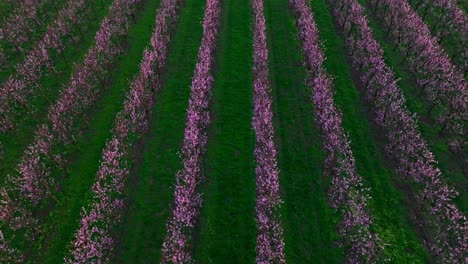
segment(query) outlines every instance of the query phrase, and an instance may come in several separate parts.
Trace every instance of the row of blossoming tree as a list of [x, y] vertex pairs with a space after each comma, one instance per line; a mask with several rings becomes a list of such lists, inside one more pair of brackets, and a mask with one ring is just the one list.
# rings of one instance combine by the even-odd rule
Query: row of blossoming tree
[[255, 132], [255, 146], [254, 153], [256, 164], [256, 216], [258, 232], [256, 250], [257, 252], [256, 263], [286, 263], [284, 249], [283, 227], [281, 222], [280, 207], [282, 202], [280, 193], [279, 172], [277, 161], [277, 151], [274, 140], [274, 133], [272, 103], [270, 92], [270, 87], [268, 67], [268, 52], [266, 38], [266, 24], [263, 12], [264, 12], [263, 0], [252, 0], [253, 10], [253, 97], [253, 114], [252, 125]]
[[425, 237], [427, 246], [440, 263], [462, 263], [468, 248], [466, 233], [467, 224], [465, 215], [454, 205], [453, 200], [457, 193], [447, 186], [433, 154], [419, 132], [416, 117], [409, 112], [406, 106], [406, 100], [402, 92], [397, 85], [397, 81], [392, 70], [385, 62], [382, 49], [374, 37], [364, 13], [364, 8], [355, 0], [329, 0], [338, 24], [345, 36], [347, 46], [352, 63], [359, 75], [364, 97], [370, 104], [373, 114], [374, 121], [383, 132], [386, 137], [385, 145], [387, 152], [398, 172], [412, 187], [418, 208], [418, 220], [420, 224], [430, 235]]
[[453, 47], [453, 55], [451, 58], [463, 71], [466, 75], [468, 68], [467, 60], [468, 58], [468, 21], [466, 13], [457, 5], [456, 1], [450, 0], [410, 0], [412, 7], [416, 10], [425, 21], [432, 21], [431, 27], [431, 31], [440, 44], [449, 45]]
[[305, 0], [289, 0], [295, 11], [306, 64], [309, 76], [308, 82], [312, 89], [312, 98], [314, 103], [316, 120], [322, 132], [323, 144], [327, 154], [325, 162], [325, 174], [332, 176], [332, 185], [329, 191], [329, 197], [332, 206], [343, 218], [338, 228], [343, 239], [340, 244], [344, 246], [347, 252], [346, 258], [348, 263], [366, 263], [374, 261], [378, 256], [380, 245], [379, 237], [371, 231], [372, 219], [369, 212], [367, 202], [370, 198], [369, 189], [364, 186], [362, 179], [357, 173], [355, 162], [348, 137], [342, 126], [342, 113], [334, 104], [331, 78], [325, 71], [323, 67], [325, 56], [319, 45], [319, 33], [310, 7]]
[[192, 261], [192, 247], [191, 238], [194, 226], [197, 220], [202, 202], [201, 195], [197, 190], [198, 183], [204, 179], [202, 171], [202, 163], [207, 141], [207, 127], [210, 121], [209, 108], [211, 100], [211, 90], [213, 83], [212, 70], [220, 20], [221, 5], [219, 0], [207, 0], [203, 23], [203, 34], [191, 86], [191, 91], [187, 113], [184, 135], [181, 151], [182, 168], [176, 175], [176, 183], [172, 208], [172, 214], [167, 224], [167, 233], [164, 240], [162, 250], [162, 263], [188, 263]]
[[55, 71], [51, 58], [51, 53], [55, 51], [63, 53], [67, 40], [76, 35], [79, 28], [87, 22], [91, 5], [87, 0], [69, 0], [65, 5], [58, 13], [57, 18], [48, 26], [46, 31], [41, 38], [26, 55], [24, 59], [17, 63], [14, 73], [10, 75], [0, 88], [0, 133], [12, 132], [20, 122], [21, 118], [28, 114], [33, 114], [35, 109], [32, 109], [29, 104], [32, 96], [37, 96], [40, 91], [45, 96], [53, 87], [41, 87], [39, 82], [41, 78], [51, 71]]
[[468, 87], [463, 74], [452, 62], [447, 54], [438, 42], [436, 38], [432, 36], [428, 27], [417, 13], [412, 9], [407, 0], [369, 0], [370, 5], [373, 12], [378, 17], [386, 27], [386, 32], [391, 38], [400, 52], [406, 66], [413, 74], [420, 89], [425, 93], [428, 104], [428, 111], [435, 119], [439, 125], [439, 129], [440, 133], [447, 132], [453, 136], [452, 140], [458, 141], [458, 145], [463, 145], [463, 137], [465, 133], [464, 125], [467, 117], [467, 108], [468, 96], [466, 92]]
[[19, 0], [15, 1], [11, 0], [7, 1], [10, 6], [11, 10], [10, 14], [4, 14], [5, 16], [0, 22], [0, 66], [7, 58], [8, 46], [11, 46], [17, 54], [23, 54], [26, 43], [30, 45], [33, 40], [32, 36], [35, 32], [37, 30], [44, 26], [44, 16], [41, 14], [45, 11], [44, 8], [47, 2], [53, 5], [50, 0]]
[[64, 174], [67, 161], [67, 154], [79, 131], [78, 126], [95, 103], [104, 87], [104, 77], [110, 72], [112, 63], [122, 49], [123, 37], [127, 34], [129, 26], [129, 19], [139, 4], [139, 0], [115, 0], [109, 10], [108, 15], [104, 19], [95, 37], [95, 43], [88, 51], [82, 63], [77, 64], [69, 82], [63, 89], [58, 100], [49, 109], [48, 120], [38, 127], [32, 143], [26, 149], [17, 168], [17, 173], [8, 176], [7, 181], [0, 191], [0, 217], [0, 227], [4, 230], [8, 230], [8, 235], [15, 233], [23, 233], [26, 240], [34, 240], [40, 233], [40, 227], [36, 214], [37, 210], [49, 204], [54, 192], [58, 190], [60, 179], [56, 176]]
[[121, 219], [121, 215], [124, 204], [124, 193], [126, 182], [130, 172], [133, 149], [135, 145], [148, 128], [148, 121], [150, 117], [155, 95], [161, 89], [161, 74], [165, 66], [169, 42], [178, 16], [178, 11], [181, 4], [181, 0], [163, 0], [156, 16], [156, 25], [151, 38], [151, 47], [144, 50], [139, 73], [131, 83], [131, 88], [124, 103], [124, 109], [117, 114], [111, 140], [107, 142], [102, 154], [101, 163], [96, 180], [92, 187], [93, 197], [89, 205], [83, 211], [80, 225], [72, 242], [69, 256], [65, 258], [65, 263], [109, 263], [113, 255], [116, 238], [112, 236], [113, 227], [117, 226]]

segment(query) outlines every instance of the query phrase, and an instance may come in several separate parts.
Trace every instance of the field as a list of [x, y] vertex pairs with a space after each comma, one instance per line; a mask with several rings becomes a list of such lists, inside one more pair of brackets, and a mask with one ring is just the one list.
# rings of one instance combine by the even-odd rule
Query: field
[[17, 0], [0, 0], [0, 263], [378, 263], [465, 263], [468, 259], [468, 227], [466, 218], [468, 197], [467, 122], [468, 88], [467, 84], [468, 22], [466, 2], [452, 0]]

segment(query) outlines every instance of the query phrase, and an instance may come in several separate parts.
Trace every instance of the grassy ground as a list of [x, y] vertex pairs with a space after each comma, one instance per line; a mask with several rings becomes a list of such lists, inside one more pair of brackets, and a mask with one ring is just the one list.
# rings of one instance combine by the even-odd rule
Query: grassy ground
[[256, 230], [255, 219], [255, 179], [253, 159], [254, 139], [254, 133], [251, 127], [252, 109], [252, 36], [251, 30], [252, 20], [251, 0], [226, 0], [222, 2], [223, 7], [216, 65], [217, 69], [213, 91], [211, 114], [212, 119], [209, 131], [208, 145], [205, 163], [205, 170], [206, 180], [201, 188], [204, 200], [198, 229], [195, 238], [195, 251], [196, 261], [200, 263], [252, 263], [255, 259]]
[[[468, 209], [468, 193], [464, 190], [468, 190], [468, 180], [464, 173], [464, 168], [466, 171], [466, 158], [467, 153], [452, 153], [449, 149], [445, 138], [439, 135], [440, 126], [435, 124], [430, 117], [427, 116], [427, 108], [429, 104], [425, 99], [425, 95], [420, 90], [417, 86], [413, 76], [407, 69], [398, 50], [395, 49], [393, 44], [385, 35], [385, 29], [382, 24], [375, 20], [375, 17], [371, 15], [370, 9], [367, 9], [369, 24], [373, 30], [375, 37], [379, 42], [383, 48], [387, 64], [394, 70], [396, 77], [401, 79], [398, 84], [406, 96], [408, 109], [419, 116], [419, 124], [420, 130], [423, 136], [428, 142], [429, 147], [436, 157], [439, 162], [439, 167], [442, 171], [449, 184], [462, 194], [455, 200], [458, 207], [466, 214]], [[365, 4], [365, 0], [361, 0], [361, 4]]]
[[[206, 179], [200, 186], [203, 197], [203, 206], [194, 237], [194, 256], [198, 263], [251, 263], [255, 261], [256, 233], [255, 213], [254, 132], [251, 127], [252, 109], [252, 21], [251, 0], [222, 0], [223, 9], [217, 54], [208, 144], [204, 167]], [[305, 84], [306, 76], [297, 29], [287, 0], [265, 1], [265, 14], [267, 21], [267, 39], [270, 51], [270, 74], [282, 197], [284, 202], [282, 209], [287, 261], [291, 263], [343, 263], [345, 253], [334, 242], [340, 238], [335, 228], [339, 218], [328, 205], [327, 196], [330, 180], [322, 172], [324, 154], [320, 135], [314, 121], [314, 107], [311, 101], [312, 89]], [[180, 168], [179, 152], [183, 137], [191, 81], [202, 34], [202, 22], [206, 0], [185, 0], [170, 48], [162, 91], [157, 94], [148, 132], [137, 147], [133, 173], [128, 182], [128, 207], [122, 225], [116, 232], [119, 238], [115, 263], [151, 263], [159, 261], [167, 222], [170, 215], [175, 175]], [[344, 128], [349, 133], [358, 171], [371, 190], [372, 200], [369, 205], [375, 223], [374, 228], [386, 245], [381, 259], [390, 263], [427, 263], [432, 261], [422, 244], [411, 219], [411, 202], [396, 186], [401, 183], [381, 153], [379, 133], [369, 120], [366, 107], [352, 78], [353, 72], [347, 60], [343, 37], [335, 29], [326, 0], [310, 0], [327, 58], [325, 68], [334, 77], [335, 101], [342, 111]], [[125, 52], [117, 61], [110, 77], [110, 85], [104, 92], [91, 113], [89, 124], [68, 157], [71, 161], [63, 178], [62, 190], [54, 195], [58, 202], [42, 220], [46, 235], [28, 247], [32, 253], [28, 260], [34, 263], [61, 263], [79, 223], [81, 208], [87, 204], [92, 194], [90, 188], [95, 178], [103, 148], [113, 126], [116, 113], [121, 109], [130, 80], [138, 71], [143, 49], [149, 42], [160, 0], [147, 0], [130, 31]], [[57, 97], [73, 70], [72, 62], [80, 62], [91, 44], [100, 21], [108, 11], [111, 0], [102, 0], [102, 8], [97, 8], [95, 18], [86, 25], [85, 39], [77, 45], [66, 49], [64, 61], [60, 55], [53, 55], [59, 74], [45, 77], [40, 84], [49, 89], [32, 103], [38, 114], [26, 118], [15, 135], [0, 135], [0, 140], [5, 146], [5, 165], [0, 165], [0, 181], [8, 173], [13, 172], [25, 148], [31, 141], [36, 127], [46, 119], [47, 108]], [[371, 19], [371, 25], [384, 49], [387, 60], [401, 79], [400, 85], [407, 96], [410, 110], [424, 116], [425, 105], [402, 63], [398, 53], [384, 36], [384, 30]], [[464, 189], [468, 188], [459, 163], [460, 159], [449, 152], [442, 139], [438, 137], [435, 129], [428, 122], [422, 124], [421, 130], [440, 161], [440, 166], [454, 186]], [[466, 211], [467, 193], [456, 201]]]
[[69, 81], [71, 75], [74, 70], [73, 63], [80, 63], [88, 50], [93, 44], [95, 34], [99, 28], [100, 22], [108, 12], [108, 8], [112, 0], [99, 1], [99, 6], [96, 2], [96, 11], [92, 20], [86, 23], [83, 27], [84, 38], [78, 43], [68, 46], [65, 50], [63, 55], [53, 54], [53, 62], [57, 74], [50, 74], [45, 76], [40, 80], [39, 85], [44, 92], [42, 93], [38, 90], [35, 91], [36, 95], [29, 105], [30, 109], [34, 109], [34, 114], [24, 116], [24, 120], [19, 120], [17, 124], [19, 128], [12, 134], [0, 134], [0, 141], [3, 145], [5, 153], [4, 157], [3, 168], [0, 164], [0, 180], [4, 180], [6, 175], [14, 172], [25, 149], [31, 142], [38, 125], [43, 123], [48, 119], [47, 114], [49, 106], [58, 98], [60, 92]]
[[45, 236], [38, 242], [37, 254], [32, 258], [40, 263], [59, 263], [63, 258], [79, 224], [81, 209], [91, 198], [91, 187], [98, 169], [101, 153], [106, 141], [110, 136], [110, 131], [113, 126], [116, 113], [122, 109], [124, 98], [129, 86], [129, 80], [138, 72], [143, 50], [149, 42], [154, 26], [155, 16], [159, 1], [147, 1], [143, 4], [141, 12], [137, 15], [137, 19], [130, 29], [127, 40], [127, 49], [115, 65], [110, 78], [110, 85], [93, 109], [88, 127], [78, 141], [76, 151], [72, 155], [72, 160], [67, 169], [62, 186], [62, 192], [56, 194], [57, 204], [45, 220]]
[[[13, 10], [13, 7], [5, 0], [0, 0], [0, 17], [4, 18], [5, 17]], [[0, 23], [2, 26], [3, 24], [4, 23]]]
[[288, 6], [288, 0], [265, 1], [270, 57], [270, 76], [274, 98], [275, 118], [279, 154], [280, 182], [284, 201], [283, 212], [283, 225], [285, 230], [286, 256], [288, 263], [340, 263], [343, 259], [343, 252], [334, 242], [338, 237], [335, 226], [335, 219], [326, 201], [327, 197], [325, 190], [328, 186], [329, 180], [323, 176], [322, 169], [324, 154], [321, 150], [321, 139], [317, 128], [314, 122], [314, 111], [311, 99], [311, 88], [305, 84], [307, 74], [303, 65], [302, 47], [298, 38], [298, 31], [294, 22], [295, 18]]
[[457, 1], [458, 6], [466, 13], [468, 13], [468, 3], [467, 1], [459, 0], [461, 1]]
[[184, 132], [186, 112], [190, 93], [190, 87], [202, 34], [201, 22], [204, 14], [205, 1], [195, 0], [186, 0], [181, 10], [178, 24], [170, 46], [165, 82], [160, 93], [156, 97], [156, 103], [154, 107], [148, 134], [143, 137], [139, 152], [135, 173], [129, 182], [129, 207], [122, 226], [121, 241], [115, 263], [153, 263], [158, 262], [164, 237], [166, 233], [166, 222], [171, 213], [170, 208], [173, 197], [173, 186], [175, 182], [175, 175], [180, 168], [179, 152]]
[[373, 199], [370, 205], [372, 214], [375, 220], [375, 229], [383, 240], [386, 245], [383, 255], [383, 259], [390, 259], [396, 263], [421, 263], [427, 261], [427, 253], [413, 231], [412, 227], [407, 220], [406, 211], [401, 194], [395, 187], [391, 179], [396, 176], [384, 166], [385, 157], [382, 157], [376, 144], [375, 137], [377, 132], [368, 121], [366, 110], [361, 102], [359, 93], [352, 81], [350, 66], [347, 62], [344, 39], [335, 30], [332, 17], [325, 0], [312, 0], [312, 7], [320, 33], [320, 37], [324, 44], [326, 57], [325, 68], [334, 77], [335, 101], [343, 113], [343, 124], [345, 129], [350, 135], [351, 145], [356, 162], [358, 172], [363, 178], [366, 184], [372, 188], [371, 195]]

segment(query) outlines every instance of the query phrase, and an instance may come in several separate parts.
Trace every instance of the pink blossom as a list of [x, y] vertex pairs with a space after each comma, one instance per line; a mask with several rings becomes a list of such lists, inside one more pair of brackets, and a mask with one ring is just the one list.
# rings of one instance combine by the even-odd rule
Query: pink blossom
[[[102, 154], [100, 168], [97, 174], [96, 181], [91, 188], [94, 195], [88, 209], [83, 208], [81, 222], [71, 246], [69, 255], [65, 259], [65, 263], [109, 263], [114, 249], [115, 240], [110, 230], [119, 223], [121, 219], [120, 214], [124, 206], [124, 192], [126, 180], [129, 174], [129, 161], [131, 157], [130, 152], [138, 139], [147, 129], [147, 125], [152, 106], [154, 93], [159, 89], [159, 85], [155, 85], [154, 79], [159, 75], [166, 62], [166, 56], [157, 56], [163, 50], [167, 51], [167, 46], [170, 39], [170, 32], [173, 27], [181, 1], [177, 0], [163, 0], [156, 16], [156, 27], [151, 38], [157, 40], [159, 51], [153, 48], [144, 50], [139, 74], [131, 81], [131, 88], [124, 103], [124, 109], [117, 114], [112, 139], [107, 142]], [[133, 11], [122, 8], [128, 11], [124, 13], [131, 15]], [[128, 0], [137, 5], [137, 0]], [[170, 19], [172, 23], [164, 23]], [[163, 24], [166, 28], [161, 28]]]
[[279, 171], [276, 158], [277, 152], [274, 142], [274, 134], [272, 105], [272, 100], [270, 94], [270, 86], [268, 78], [268, 51], [266, 41], [266, 25], [263, 13], [264, 9], [262, 0], [252, 0], [254, 18], [253, 65], [254, 89], [253, 116], [252, 125], [256, 135], [256, 140], [254, 154], [257, 165], [255, 169], [256, 175], [257, 194], [256, 201], [256, 214], [258, 231], [256, 251], [257, 251], [256, 263], [286, 263], [284, 249], [283, 229], [281, 224], [279, 211], [282, 201], [280, 196], [279, 179]]
[[[187, 263], [192, 261], [190, 237], [201, 206], [201, 195], [197, 192], [196, 188], [199, 182], [203, 180], [203, 176], [201, 172], [201, 167], [202, 157], [205, 151], [207, 138], [206, 129], [210, 121], [209, 114], [209, 106], [211, 99], [211, 91], [213, 79], [211, 72], [213, 64], [213, 54], [214, 54], [220, 21], [220, 15], [221, 9], [219, 0], [208, 0], [205, 9], [205, 15], [203, 23], [203, 36], [198, 55], [198, 60], [196, 64], [192, 81], [191, 92], [188, 109], [183, 143], [181, 151], [182, 165], [183, 168], [176, 174], [176, 184], [174, 196], [174, 205], [172, 211], [172, 216], [167, 225], [167, 233], [163, 243], [162, 254], [162, 263]], [[158, 45], [157, 39], [152, 39], [153, 46]]]
[[[433, 155], [418, 130], [416, 116], [411, 114], [406, 107], [406, 100], [402, 92], [397, 85], [397, 81], [392, 70], [385, 64], [382, 49], [375, 39], [369, 26], [362, 6], [355, 0], [330, 0], [334, 12], [340, 25], [344, 30], [348, 49], [351, 55], [353, 65], [359, 70], [361, 81], [364, 87], [364, 95], [375, 113], [375, 122], [382, 130], [387, 138], [386, 145], [389, 156], [394, 160], [399, 174], [410, 182], [418, 186], [420, 190], [416, 192], [418, 206], [422, 209], [425, 229], [432, 235], [427, 243], [429, 248], [440, 263], [463, 263], [463, 256], [468, 250], [468, 244], [466, 235], [467, 225], [465, 216], [453, 203], [453, 199], [456, 193], [444, 183], [443, 176]], [[396, 0], [391, 3], [386, 0], [378, 2], [383, 5], [390, 4], [398, 16], [384, 16], [389, 19], [415, 19], [408, 8], [404, 1]], [[400, 8], [405, 9], [404, 13], [398, 13]], [[408, 25], [402, 22], [395, 25]], [[413, 32], [417, 35], [421, 33]]]
[[[26, 56], [25, 60], [20, 62], [16, 66], [16, 73], [8, 77], [7, 81], [0, 87], [0, 132], [3, 133], [14, 130], [16, 125], [13, 121], [23, 114], [26, 114], [26, 105], [34, 93], [39, 84], [39, 80], [43, 77], [46, 72], [44, 68], [49, 69], [53, 68], [49, 53], [50, 51], [61, 49], [61, 39], [72, 32], [73, 27], [80, 26], [86, 19], [77, 19], [81, 12], [85, 12], [89, 5], [85, 4], [85, 0], [69, 0], [65, 6], [59, 12], [56, 19], [50, 24], [40, 40], [36, 43]], [[26, 0], [25, 5], [32, 8], [43, 3], [45, 1], [38, 1]]]
[[332, 206], [342, 215], [342, 221], [338, 228], [345, 242], [340, 244], [349, 248], [346, 259], [348, 263], [368, 263], [377, 258], [380, 240], [377, 234], [371, 232], [370, 228], [372, 221], [368, 211], [367, 201], [370, 199], [369, 188], [365, 188], [362, 182], [362, 178], [356, 172], [355, 162], [348, 137], [342, 126], [342, 113], [334, 104], [332, 88], [332, 81], [323, 68], [325, 56], [319, 45], [319, 34], [309, 5], [303, 0], [290, 0], [291, 4], [295, 9], [303, 50], [310, 79], [309, 83], [312, 88], [312, 98], [315, 105], [316, 120], [321, 129], [322, 133], [324, 148], [327, 152], [325, 163], [325, 173], [332, 176], [332, 186], [329, 193]]
[[[3, 208], [10, 210], [9, 214], [15, 217], [5, 217], [5, 221], [1, 221], [1, 226], [13, 230], [23, 228], [29, 239], [33, 239], [40, 231], [40, 225], [32, 225], [28, 223], [38, 222], [32, 212], [42, 204], [50, 199], [52, 193], [57, 190], [56, 180], [52, 173], [54, 170], [63, 171], [65, 162], [64, 155], [67, 150], [67, 145], [75, 140], [77, 121], [83, 118], [96, 99], [101, 89], [100, 78], [108, 72], [107, 67], [116, 56], [117, 46], [121, 45], [120, 36], [127, 29], [121, 30], [124, 25], [121, 19], [130, 19], [123, 15], [128, 13], [128, 8], [135, 8], [135, 6], [127, 6], [127, 0], [115, 0], [107, 17], [96, 35], [95, 42], [86, 55], [83, 63], [77, 66], [71, 77], [70, 83], [65, 86], [58, 99], [49, 109], [49, 119], [43, 124], [39, 125], [32, 142], [25, 151], [20, 162], [17, 167], [17, 173], [9, 176], [5, 195], [0, 197], [5, 204]], [[84, 0], [75, 0], [68, 3], [68, 7], [76, 9], [61, 12], [72, 17], [60, 18], [60, 14], [56, 22], [60, 20], [66, 21], [73, 18], [73, 12], [81, 13]], [[43, 61], [47, 53], [44, 48], [39, 48], [28, 55], [32, 61], [39, 59]], [[105, 184], [97, 185], [96, 189], [104, 191], [108, 188]], [[22, 75], [25, 78], [36, 78], [25, 71]], [[124, 172], [125, 171], [111, 170], [112, 173]], [[109, 33], [109, 37], [100, 37], [103, 36]], [[16, 199], [6, 199], [12, 196]], [[24, 224], [18, 225], [21, 220]], [[115, 185], [117, 189], [121, 185]], [[135, 4], [133, 0], [129, 2]]]
[[[370, 0], [371, 5], [377, 17], [379, 17], [386, 27], [386, 31], [399, 49], [401, 54], [405, 59], [405, 64], [415, 77], [418, 85], [425, 93], [430, 104], [429, 111], [440, 125], [440, 131], [449, 130], [452, 138], [461, 139], [464, 133], [464, 121], [467, 117], [468, 96], [466, 92], [468, 87], [462, 72], [454, 65], [435, 37], [431, 35], [429, 28], [418, 14], [412, 9], [407, 0]], [[460, 21], [454, 22], [462, 28], [465, 44], [467, 40], [466, 36], [468, 27], [464, 21], [465, 17], [461, 10], [457, 9], [451, 1], [443, 0], [435, 0], [434, 5], [448, 4], [445, 8], [451, 9], [450, 14]], [[463, 51], [460, 55], [466, 57], [466, 44]], [[449, 31], [445, 27], [443, 31]], [[428, 7], [433, 5], [424, 5]]]

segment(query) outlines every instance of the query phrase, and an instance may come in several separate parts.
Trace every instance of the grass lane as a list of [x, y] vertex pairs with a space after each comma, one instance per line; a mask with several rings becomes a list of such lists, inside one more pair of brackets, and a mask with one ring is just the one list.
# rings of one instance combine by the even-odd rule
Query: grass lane
[[171, 212], [170, 205], [173, 199], [173, 187], [175, 183], [175, 175], [181, 167], [178, 154], [182, 142], [185, 125], [186, 111], [190, 94], [190, 87], [202, 35], [202, 23], [206, 1], [194, 0], [187, 0], [180, 10], [179, 21], [171, 42], [165, 76], [165, 82], [153, 108], [148, 134], [144, 136], [138, 150], [135, 173], [129, 181], [129, 207], [122, 225], [121, 235], [122, 240], [115, 263], [156, 263], [160, 259], [163, 240], [166, 234], [166, 224]]
[[113, 1], [111, 0], [103, 0], [94, 3], [96, 8], [95, 13], [92, 13], [92, 19], [86, 23], [82, 29], [84, 36], [78, 43], [67, 45], [64, 51], [64, 55], [55, 54], [51, 54], [55, 69], [59, 73], [46, 75], [39, 82], [39, 87], [45, 87], [47, 94], [40, 94], [39, 90], [36, 91], [38, 95], [31, 102], [30, 107], [35, 110], [35, 114], [25, 116], [14, 134], [0, 134], [0, 141], [4, 149], [4, 159], [0, 165], [0, 180], [3, 181], [6, 175], [15, 171], [16, 167], [20, 160], [24, 151], [31, 142], [38, 125], [44, 123], [47, 118], [48, 109], [52, 102], [56, 101], [61, 91], [69, 81], [74, 69], [73, 63], [81, 63], [89, 48], [94, 44], [94, 37], [100, 26], [101, 21], [108, 14], [108, 8]]
[[100, 158], [106, 141], [111, 135], [110, 131], [113, 126], [116, 113], [122, 109], [124, 98], [129, 86], [129, 81], [138, 71], [144, 47], [148, 45], [154, 26], [156, 11], [160, 1], [145, 1], [134, 24], [131, 25], [127, 40], [127, 48], [117, 61], [110, 77], [110, 84], [91, 112], [89, 126], [78, 140], [77, 150], [71, 153], [71, 160], [62, 184], [62, 191], [56, 194], [57, 204], [54, 209], [45, 220], [45, 231], [46, 237], [42, 238], [34, 251], [38, 254], [32, 258], [39, 263], [60, 263], [67, 252], [67, 248], [79, 224], [81, 207], [89, 202], [92, 196], [90, 188], [95, 179], [100, 162]]
[[349, 134], [358, 172], [363, 178], [366, 184], [372, 188], [370, 192], [372, 199], [369, 204], [377, 232], [386, 245], [382, 258], [391, 260], [395, 263], [425, 263], [427, 259], [427, 253], [416, 235], [406, 217], [406, 208], [401, 193], [395, 188], [392, 180], [398, 177], [384, 166], [385, 158], [381, 155], [377, 146], [375, 134], [378, 133], [369, 122], [366, 110], [361, 101], [359, 93], [352, 80], [351, 70], [346, 58], [345, 44], [342, 36], [338, 34], [334, 26], [331, 14], [325, 0], [312, 0], [311, 4], [320, 33], [320, 38], [324, 43], [326, 59], [325, 68], [334, 78], [335, 101], [343, 113], [343, 126]]
[[468, 1], [461, 0], [457, 0], [459, 1], [456, 1], [457, 5], [466, 13], [468, 13]]
[[[6, 0], [0, 0], [0, 19], [3, 20], [3, 18], [7, 17], [8, 13], [9, 15], [13, 9], [13, 6]], [[0, 28], [3, 24], [0, 20]]]
[[[438, 134], [440, 126], [434, 123], [431, 118], [427, 116], [427, 108], [429, 104], [425, 99], [425, 95], [418, 87], [412, 74], [407, 70], [400, 54], [391, 41], [385, 36], [385, 29], [382, 24], [377, 22], [370, 9], [366, 8], [366, 13], [369, 21], [369, 25], [373, 30], [375, 38], [379, 42], [383, 49], [387, 64], [394, 70], [396, 77], [401, 79], [398, 83], [404, 94], [407, 100], [408, 109], [413, 113], [417, 114], [419, 118], [419, 129], [424, 139], [428, 142], [428, 146], [435, 156], [436, 159], [439, 163], [439, 167], [448, 181], [449, 185], [459, 191], [460, 195], [454, 201], [461, 211], [467, 214], [468, 210], [468, 192], [465, 191], [468, 189], [468, 178], [465, 174], [468, 169], [468, 164], [466, 158], [468, 154], [468, 149], [464, 152], [456, 153], [451, 152], [444, 137]], [[360, 0], [361, 4], [366, 7], [365, 0]]]
[[329, 179], [323, 178], [322, 167], [325, 153], [321, 151], [321, 140], [318, 129], [314, 122], [314, 111], [311, 99], [312, 92], [310, 87], [304, 83], [308, 75], [303, 65], [302, 49], [293, 13], [289, 7], [287, 0], [266, 1], [265, 5], [270, 51], [270, 73], [274, 98], [275, 118], [279, 159], [280, 180], [284, 202], [283, 209], [283, 223], [285, 231], [286, 255], [287, 261], [293, 263], [341, 263], [343, 259], [343, 251], [335, 245], [334, 241], [338, 238], [331, 209], [328, 205], [325, 191], [329, 184]]
[[254, 132], [251, 126], [253, 85], [252, 68], [252, 13], [250, 0], [224, 0], [222, 4], [222, 19], [218, 42], [218, 46], [211, 112], [212, 119], [208, 135], [208, 144], [205, 162], [205, 171], [206, 181], [201, 184], [201, 192], [203, 196], [203, 202], [199, 224], [195, 236], [195, 260], [200, 263], [251, 263], [255, 261], [256, 230], [255, 217], [255, 180], [253, 152], [254, 148]]

